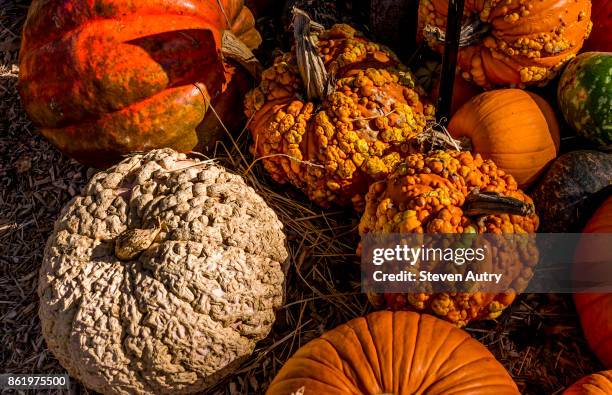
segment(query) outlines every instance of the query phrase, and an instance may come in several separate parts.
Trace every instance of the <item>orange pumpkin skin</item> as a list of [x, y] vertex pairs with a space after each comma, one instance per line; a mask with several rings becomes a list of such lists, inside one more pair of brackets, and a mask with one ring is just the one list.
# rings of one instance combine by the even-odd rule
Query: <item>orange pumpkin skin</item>
[[608, 395], [612, 393], [612, 371], [608, 370], [592, 374], [581, 379], [564, 391], [563, 395]]
[[547, 102], [536, 94], [516, 89], [504, 89], [486, 92], [475, 97], [458, 110], [452, 118], [448, 129], [453, 138], [469, 138], [473, 152], [480, 153], [483, 158], [493, 160], [498, 167], [511, 174], [522, 188], [531, 185], [556, 157], [558, 153], [560, 142], [559, 127], [552, 108]]
[[[490, 29], [487, 33], [459, 51], [458, 64], [464, 77], [483, 87], [541, 85], [551, 80], [561, 69], [565, 63], [579, 51], [591, 28], [591, 0], [543, 0], [539, 1], [497, 0], [482, 1], [468, 0], [465, 3], [465, 16], [480, 20]], [[419, 32], [423, 32], [424, 26], [429, 25], [444, 30], [447, 16], [448, 0], [425, 0], [420, 3], [419, 14]], [[429, 39], [430, 46], [441, 52], [444, 45]]]
[[[612, 294], [608, 293], [599, 294], [581, 293], [574, 294], [575, 305], [580, 317], [582, 327], [587, 340], [591, 348], [595, 353], [607, 369], [612, 368], [612, 317], [609, 312], [612, 311]], [[612, 197], [609, 197], [598, 209], [587, 224], [583, 231], [585, 233], [612, 233]], [[593, 247], [592, 244], [588, 247], [579, 245], [576, 254], [576, 260], [588, 260], [589, 254]], [[602, 246], [603, 252], [607, 246]], [[576, 266], [576, 270], [580, 270]]]
[[385, 394], [406, 395], [419, 393], [436, 394], [519, 394], [516, 385], [504, 368], [484, 346], [464, 332], [443, 321], [428, 315], [422, 315], [412, 312], [395, 312], [383, 311], [354, 319], [326, 333], [302, 347], [289, 359], [268, 388], [267, 395], [287, 395], [298, 392], [303, 387], [303, 395], [336, 395], [361, 394], [374, 395]]
[[196, 130], [206, 116], [210, 102], [217, 103], [232, 83], [231, 78], [238, 70], [223, 61], [220, 48], [222, 32], [229, 29], [248, 46], [256, 47], [262, 39], [254, 28], [253, 16], [240, 0], [186, 0], [154, 0], [132, 1], [109, 0], [91, 1], [59, 0], [45, 1], [37, 0], [31, 5], [24, 28], [20, 59], [20, 94], [28, 114], [44, 135], [61, 150], [83, 163], [100, 167], [113, 163], [121, 154], [166, 146], [185, 151], [198, 147], [200, 139]]

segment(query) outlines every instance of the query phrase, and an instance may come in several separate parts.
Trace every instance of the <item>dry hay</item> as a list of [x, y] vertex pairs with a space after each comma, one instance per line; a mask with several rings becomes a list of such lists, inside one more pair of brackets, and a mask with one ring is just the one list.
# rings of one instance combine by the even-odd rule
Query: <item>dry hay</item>
[[[19, 34], [29, 1], [0, 0], [0, 345], [0, 372], [25, 373], [59, 373], [64, 371], [46, 347], [40, 331], [36, 285], [43, 248], [60, 208], [78, 192], [92, 172], [62, 155], [38, 135], [24, 114], [16, 92]], [[273, 183], [248, 153], [248, 132], [242, 131], [233, 143], [220, 144], [217, 149], [220, 162], [245, 177], [276, 211], [286, 227], [291, 257], [286, 281], [287, 301], [277, 315], [277, 321], [270, 336], [259, 344], [254, 354], [237, 373], [225, 379], [207, 393], [214, 394], [261, 393], [286, 359], [305, 343], [330, 328], [369, 311], [365, 297], [359, 293], [360, 272], [354, 249], [358, 239], [356, 232], [358, 217], [353, 211], [323, 210], [306, 202], [304, 196], [287, 187]], [[578, 378], [601, 368], [584, 341], [570, 297], [566, 295], [523, 295], [495, 322], [476, 323], [467, 330], [487, 346], [507, 368], [525, 394], [557, 393]], [[73, 381], [71, 393], [89, 393], [81, 385]]]

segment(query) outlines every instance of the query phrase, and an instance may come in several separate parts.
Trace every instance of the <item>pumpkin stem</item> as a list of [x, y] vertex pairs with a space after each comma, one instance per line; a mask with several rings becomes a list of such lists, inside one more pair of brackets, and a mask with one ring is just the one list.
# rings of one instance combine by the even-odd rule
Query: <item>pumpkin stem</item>
[[154, 229], [128, 229], [119, 234], [115, 240], [114, 251], [115, 255], [119, 260], [124, 261], [132, 260], [139, 256], [144, 251], [148, 249], [153, 243], [161, 231], [163, 226], [160, 222]]
[[[464, 47], [474, 45], [480, 42], [487, 35], [488, 35], [492, 28], [491, 24], [482, 21], [477, 17], [472, 17], [463, 24], [461, 28], [459, 47]], [[432, 41], [437, 44], [445, 44], [445, 32], [439, 28], [431, 25], [426, 25], [423, 30], [423, 34], [426, 39], [431, 42]]]
[[459, 151], [471, 151], [471, 142], [468, 138], [455, 139], [451, 136], [446, 127], [436, 122], [429, 122], [427, 126], [416, 138], [421, 145], [427, 144], [428, 150], [443, 149], [451, 149]]
[[233, 32], [229, 30], [224, 30], [222, 38], [222, 52], [224, 56], [237, 62], [249, 72], [254, 79], [259, 80], [261, 75], [262, 69], [261, 65], [253, 53], [239, 38], [235, 36]]
[[505, 214], [525, 216], [529, 216], [535, 214], [535, 208], [533, 204], [511, 197], [502, 195], [496, 192], [481, 192], [478, 188], [474, 188], [468, 195], [465, 200], [463, 207], [464, 214], [475, 216], [486, 215]]
[[294, 37], [296, 45], [296, 54], [299, 71], [309, 100], [316, 99], [322, 100], [327, 96], [331, 89], [331, 80], [326, 70], [322, 59], [318, 54], [316, 43], [316, 38], [311, 33], [311, 31], [320, 31], [324, 30], [323, 26], [311, 20], [307, 13], [298, 8], [294, 7], [292, 11], [293, 15], [293, 23]]

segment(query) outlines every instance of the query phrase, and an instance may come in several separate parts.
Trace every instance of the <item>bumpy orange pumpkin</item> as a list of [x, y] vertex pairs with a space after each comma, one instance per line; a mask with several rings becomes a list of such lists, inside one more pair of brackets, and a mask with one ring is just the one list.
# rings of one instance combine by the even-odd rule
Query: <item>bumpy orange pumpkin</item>
[[89, 165], [104, 166], [116, 161], [122, 153], [168, 146], [184, 151], [202, 147], [210, 140], [210, 127], [217, 124], [215, 115], [207, 112], [211, 101], [224, 121], [229, 122], [235, 118], [235, 107], [248, 87], [245, 71], [225, 61], [221, 53], [223, 31], [230, 30], [249, 47], [256, 47], [262, 39], [254, 28], [253, 16], [240, 0], [154, 0], [132, 1], [109, 0], [91, 1], [61, 0], [35, 0], [31, 5], [24, 28], [20, 62], [20, 93], [27, 112], [44, 135], [64, 152]]
[[[599, 294], [575, 293], [574, 299], [584, 333], [591, 348], [602, 362], [608, 368], [612, 368], [612, 316], [610, 313], [612, 310], [612, 294]], [[612, 233], [612, 197], [609, 197], [598, 209], [589, 221], [583, 231], [586, 233]], [[578, 246], [576, 253], [576, 261], [587, 260], [590, 253], [592, 250], [593, 246], [590, 242], [589, 245]], [[609, 246], [603, 246], [600, 248], [609, 248]], [[580, 270], [579, 266], [574, 269]]]
[[[565, 63], [578, 52], [591, 29], [590, 15], [591, 7], [590, 0], [497, 0], [477, 1], [469, 0], [465, 2], [464, 19], [458, 62], [464, 78], [472, 80], [479, 85], [488, 88], [498, 85], [505, 86], [520, 86], [545, 83], [552, 79]], [[424, 33], [427, 40], [432, 47], [441, 52], [448, 7], [448, 0], [425, 0], [420, 3], [419, 14], [419, 31]]]
[[254, 142], [252, 149], [255, 155], [261, 158], [266, 169], [277, 182], [293, 184], [304, 191], [312, 200], [321, 205], [357, 203], [366, 191], [371, 180], [383, 179], [410, 149], [410, 140], [423, 131], [426, 121], [426, 114], [433, 114], [433, 108], [422, 104], [412, 75], [387, 48], [369, 41], [348, 25], [336, 25], [327, 31], [313, 32], [317, 52], [327, 73], [333, 77], [330, 87], [321, 100], [305, 98], [308, 92], [299, 70], [295, 50], [278, 56], [271, 67], [263, 72], [261, 85], [247, 95], [246, 102], [246, 115], [251, 118], [250, 127]]
[[564, 390], [563, 395], [608, 395], [612, 393], [612, 370], [604, 371], [592, 374], [581, 379], [574, 384], [565, 391]]
[[399, 395], [422, 394], [493, 394], [503, 395], [520, 393], [505, 369], [484, 346], [464, 332], [443, 321], [428, 315], [421, 315], [411, 312], [385, 312], [373, 313], [365, 317], [359, 317], [328, 332], [299, 349], [293, 357], [288, 360], [269, 387], [266, 395], [287, 395], [292, 394], [315, 395], [349, 395], [360, 394], [369, 395], [392, 394]]
[[472, 150], [480, 154], [486, 159], [492, 159], [498, 167], [511, 174], [522, 188], [532, 184], [546, 168], [557, 156], [560, 142], [559, 127], [552, 108], [545, 100], [535, 94], [517, 89], [503, 89], [483, 93], [475, 97], [462, 106], [452, 118], [448, 128], [451, 135], [456, 138], [467, 138]]
[[[387, 233], [534, 233], [538, 226], [538, 218], [535, 214], [531, 199], [521, 191], [513, 177], [496, 166], [492, 161], [483, 159], [480, 155], [457, 151], [436, 151], [428, 154], [414, 154], [407, 157], [386, 180], [372, 185], [366, 197], [366, 207], [359, 226], [360, 236], [370, 232]], [[376, 304], [384, 304], [393, 309], [415, 309], [421, 311], [430, 311], [461, 327], [472, 320], [496, 318], [514, 299], [517, 293], [510, 291], [502, 294], [488, 294], [480, 292], [427, 294], [423, 293], [371, 295], [371, 300]], [[499, 214], [473, 216], [467, 212], [468, 196], [476, 191], [497, 194], [501, 210], [507, 201], [517, 204], [518, 209]], [[501, 265], [509, 272], [504, 274], [509, 290], [521, 290], [532, 275], [532, 268], [537, 262], [537, 249], [533, 246], [533, 251], [516, 259], [520, 264]]]

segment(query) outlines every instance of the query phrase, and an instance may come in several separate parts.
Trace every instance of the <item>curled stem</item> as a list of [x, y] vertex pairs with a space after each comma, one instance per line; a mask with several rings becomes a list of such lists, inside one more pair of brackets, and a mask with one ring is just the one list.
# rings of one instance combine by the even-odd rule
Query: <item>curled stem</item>
[[310, 33], [313, 31], [323, 31], [323, 26], [311, 20], [307, 13], [299, 9], [294, 7], [292, 12], [293, 14], [293, 23], [294, 37], [296, 45], [296, 56], [299, 71], [309, 100], [315, 99], [322, 100], [326, 97], [330, 90], [330, 79], [322, 59], [318, 54], [316, 43], [316, 38]]
[[466, 198], [463, 206], [463, 210], [465, 214], [473, 216], [487, 215], [504, 214], [527, 216], [535, 214], [535, 209], [533, 204], [511, 197], [502, 195], [496, 192], [481, 192], [478, 188], [474, 188]]

